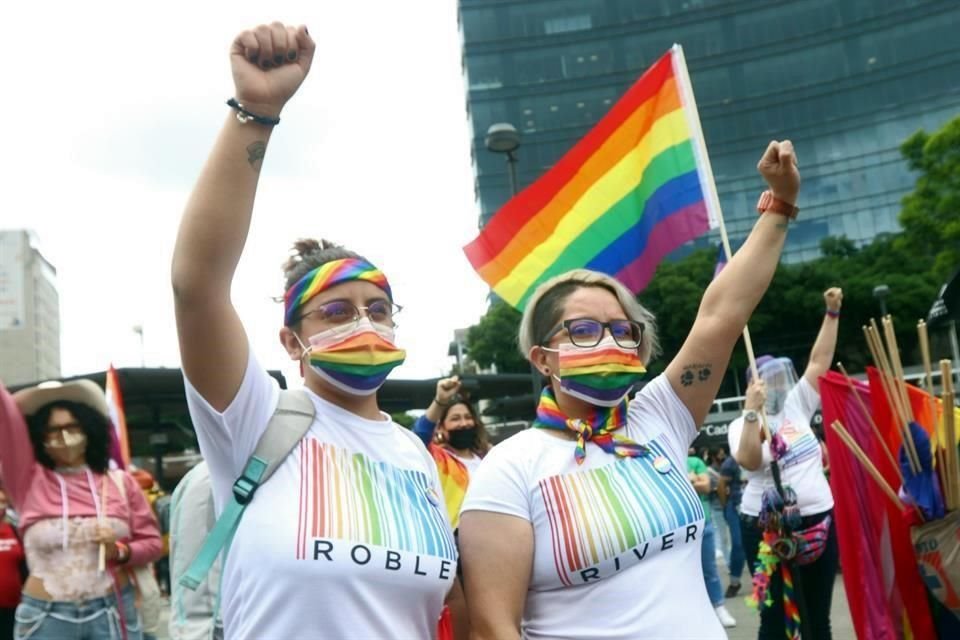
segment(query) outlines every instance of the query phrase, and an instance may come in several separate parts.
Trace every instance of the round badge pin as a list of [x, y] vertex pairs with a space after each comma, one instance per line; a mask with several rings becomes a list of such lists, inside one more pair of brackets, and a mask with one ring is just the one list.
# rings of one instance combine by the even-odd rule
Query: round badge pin
[[659, 473], [664, 474], [668, 473], [671, 469], [671, 463], [664, 455], [659, 455], [654, 458], [653, 465], [654, 467]]
[[440, 502], [439, 497], [436, 492], [432, 487], [428, 487], [425, 492], [428, 501], [435, 507], [439, 506]]

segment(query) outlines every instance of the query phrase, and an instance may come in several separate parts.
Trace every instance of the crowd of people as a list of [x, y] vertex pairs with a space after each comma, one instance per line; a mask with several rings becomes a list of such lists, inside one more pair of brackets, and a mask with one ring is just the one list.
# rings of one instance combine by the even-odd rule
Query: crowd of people
[[[817, 381], [833, 360], [842, 295], [838, 288], [825, 292], [826, 314], [802, 377], [786, 358], [762, 357], [748, 387], [743, 415], [730, 425], [728, 446], [700, 454], [691, 449], [719, 388], [736, 342], [774, 276], [801, 182], [791, 142], [771, 142], [757, 166], [768, 187], [757, 222], [741, 248], [705, 290], [689, 336], [658, 376], [641, 385], [646, 369], [660, 355], [655, 314], [611, 276], [580, 268], [547, 280], [528, 299], [519, 329], [519, 349], [545, 381], [532, 427], [492, 447], [476, 408], [455, 376], [438, 381], [434, 401], [407, 431], [378, 406], [376, 391], [406, 356], [394, 329], [398, 307], [386, 274], [360, 253], [325, 241], [299, 240], [284, 267], [284, 313], [279, 338], [290, 359], [301, 364], [303, 391], [282, 391], [253, 354], [262, 336], [248, 335], [230, 299], [235, 272], [247, 241], [261, 168], [278, 116], [310, 72], [315, 44], [306, 28], [273, 23], [242, 32], [230, 48], [235, 98], [184, 212], [172, 260], [172, 285], [187, 401], [204, 462], [175, 493], [171, 516], [157, 520], [158, 498], [152, 478], [110, 469], [109, 417], [102, 390], [86, 381], [44, 384], [0, 396], [0, 616], [0, 638], [149, 638], [151, 566], [165, 555], [165, 532], [172, 531], [171, 638], [287, 638], [722, 638], [735, 621], [723, 601], [738, 595], [757, 565], [763, 527], [763, 497], [773, 486], [773, 450], [783, 483], [795, 489], [803, 534], [815, 541], [801, 562], [799, 583], [817, 640], [830, 638], [830, 598], [837, 569], [837, 544], [821, 450], [809, 422], [819, 402]], [[783, 637], [782, 584], [772, 581], [773, 606], [761, 608], [761, 638]], [[202, 604], [183, 589], [205, 582]], [[730, 572], [725, 590], [718, 569], [718, 558]]]

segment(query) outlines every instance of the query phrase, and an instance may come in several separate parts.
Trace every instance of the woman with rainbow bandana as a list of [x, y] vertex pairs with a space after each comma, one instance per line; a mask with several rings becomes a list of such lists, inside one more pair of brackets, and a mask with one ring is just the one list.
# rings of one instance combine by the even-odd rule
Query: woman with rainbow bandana
[[794, 215], [800, 180], [791, 143], [773, 141], [757, 166], [771, 189], [761, 197], [761, 216], [743, 245], [706, 290], [689, 335], [674, 359], [627, 404], [627, 400], [658, 348], [653, 314], [640, 305], [626, 287], [609, 276], [586, 270], [571, 271], [544, 282], [528, 301], [520, 326], [520, 350], [547, 379], [533, 427], [495, 446], [473, 476], [461, 511], [460, 544], [473, 639], [544, 638], [592, 639], [601, 638], [727, 638], [706, 593], [700, 564], [704, 510], [686, 475], [686, 453], [715, 397], [735, 343], [772, 278], [784, 244], [788, 219]]
[[[394, 316], [398, 312], [387, 277], [367, 260], [338, 246], [301, 240], [285, 269], [284, 315], [280, 338], [291, 359], [301, 362], [304, 384], [315, 409], [315, 419], [307, 433], [250, 502], [231, 543], [222, 572], [221, 608], [226, 638], [433, 638], [443, 603], [455, 580], [457, 555], [441, 496], [436, 469], [421, 442], [379, 410], [375, 393], [392, 369], [404, 361], [404, 351], [394, 344]], [[280, 112], [308, 74], [316, 46], [305, 28], [274, 23], [240, 33], [232, 44], [230, 55], [236, 92], [229, 115], [183, 215], [171, 270], [189, 411], [210, 473], [216, 509], [221, 511], [278, 405], [279, 389], [257, 361], [230, 297], [231, 282], [247, 238], [262, 159]]]

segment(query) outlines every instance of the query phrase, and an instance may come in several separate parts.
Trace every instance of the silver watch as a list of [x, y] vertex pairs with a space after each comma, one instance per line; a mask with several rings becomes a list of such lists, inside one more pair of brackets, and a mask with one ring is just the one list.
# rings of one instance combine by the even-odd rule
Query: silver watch
[[758, 422], [758, 415], [756, 411], [752, 410], [748, 410], [744, 412], [743, 418], [745, 422]]

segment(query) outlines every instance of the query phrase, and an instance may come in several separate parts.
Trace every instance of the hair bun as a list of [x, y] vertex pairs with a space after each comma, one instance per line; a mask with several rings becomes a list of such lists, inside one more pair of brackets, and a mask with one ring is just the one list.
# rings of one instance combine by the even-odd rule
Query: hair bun
[[339, 245], [325, 239], [302, 238], [295, 241], [292, 246], [290, 252], [290, 256], [284, 263], [282, 267], [284, 274], [289, 277], [291, 273], [299, 270], [298, 267], [303, 263], [313, 261], [318, 255], [327, 250], [334, 248], [339, 248]]

